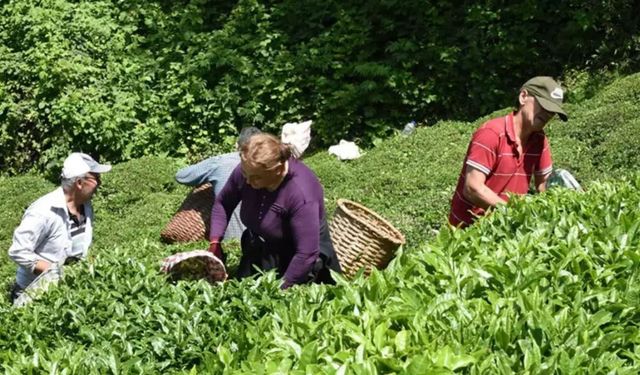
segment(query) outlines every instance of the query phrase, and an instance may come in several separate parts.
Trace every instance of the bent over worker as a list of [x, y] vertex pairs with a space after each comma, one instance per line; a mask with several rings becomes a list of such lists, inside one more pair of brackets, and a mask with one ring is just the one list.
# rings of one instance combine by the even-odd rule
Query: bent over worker
[[220, 242], [233, 211], [238, 204], [242, 202], [240, 217], [246, 228], [241, 239], [242, 254], [237, 275], [240, 279], [250, 276], [261, 270], [275, 269], [279, 276], [283, 278], [283, 288], [308, 282], [333, 282], [329, 270], [340, 272], [340, 266], [329, 235], [324, 204], [324, 191], [316, 175], [301, 161], [293, 157], [290, 147], [270, 134], [256, 134], [240, 149], [241, 163], [232, 173], [228, 182], [216, 198], [212, 211], [210, 238], [210, 251], [224, 259]]

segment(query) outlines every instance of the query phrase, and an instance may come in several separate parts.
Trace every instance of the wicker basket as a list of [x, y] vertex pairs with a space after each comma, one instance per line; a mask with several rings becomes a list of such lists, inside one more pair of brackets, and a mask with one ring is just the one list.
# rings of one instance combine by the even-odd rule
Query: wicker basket
[[210, 183], [206, 183], [193, 189], [187, 196], [177, 212], [163, 229], [160, 235], [163, 241], [170, 243], [179, 242], [191, 242], [206, 239], [208, 238], [209, 228], [214, 197], [213, 187]]
[[223, 262], [209, 251], [203, 250], [193, 250], [172, 255], [164, 259], [161, 266], [161, 271], [168, 274], [171, 281], [186, 280], [194, 280], [203, 279], [213, 283], [226, 280], [228, 276]]
[[404, 235], [383, 218], [374, 212], [359, 204], [345, 199], [339, 199], [333, 219], [329, 225], [330, 234], [344, 274], [347, 278], [354, 276], [360, 268], [364, 268], [365, 275], [369, 275], [373, 268], [383, 269], [393, 257], [398, 247], [405, 243]]

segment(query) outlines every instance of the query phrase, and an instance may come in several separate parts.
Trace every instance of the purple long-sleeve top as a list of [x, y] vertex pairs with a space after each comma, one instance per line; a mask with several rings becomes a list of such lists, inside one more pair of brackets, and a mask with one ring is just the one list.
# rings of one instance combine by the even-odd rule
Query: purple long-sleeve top
[[210, 233], [211, 239], [222, 238], [230, 217], [238, 203], [242, 202], [240, 216], [242, 223], [249, 229], [263, 238], [269, 251], [279, 252], [281, 259], [292, 259], [283, 275], [285, 288], [291, 285], [305, 282], [319, 254], [319, 239], [320, 225], [325, 215], [323, 189], [316, 175], [300, 161], [292, 158], [288, 160], [288, 172], [283, 181], [275, 191], [271, 192], [265, 189], [253, 189], [246, 181], [242, 174], [240, 164], [235, 168], [223, 189], [216, 197], [212, 210]]

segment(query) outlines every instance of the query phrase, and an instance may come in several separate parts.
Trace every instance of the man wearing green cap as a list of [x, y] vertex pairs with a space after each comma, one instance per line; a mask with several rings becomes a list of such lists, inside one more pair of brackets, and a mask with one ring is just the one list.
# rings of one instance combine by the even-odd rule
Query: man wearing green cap
[[479, 216], [484, 214], [487, 209], [506, 202], [508, 198], [508, 193], [527, 194], [532, 175], [534, 176], [535, 186], [538, 192], [545, 191], [545, 182], [552, 170], [552, 161], [548, 140], [543, 129], [556, 113], [562, 121], [567, 121], [567, 115], [562, 107], [564, 93], [560, 85], [552, 77], [539, 76], [531, 79], [522, 86], [519, 93], [517, 110], [503, 117], [492, 119], [481, 126], [472, 136], [455, 192], [452, 199], [449, 219], [450, 225], [464, 227], [470, 225]]

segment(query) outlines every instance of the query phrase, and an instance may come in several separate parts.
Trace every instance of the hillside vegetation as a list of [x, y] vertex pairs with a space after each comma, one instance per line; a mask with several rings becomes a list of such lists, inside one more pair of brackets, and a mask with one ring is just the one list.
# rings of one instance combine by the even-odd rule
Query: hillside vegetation
[[[11, 0], [0, 4], [0, 172], [13, 175], [33, 170], [49, 171], [59, 165], [71, 149], [78, 149], [116, 163], [148, 155], [195, 157], [230, 149], [241, 126], [253, 125], [274, 132], [287, 122], [314, 119], [317, 145], [327, 146], [345, 137], [359, 138], [368, 145], [385, 138], [411, 119], [432, 124], [441, 119], [469, 120], [510, 103], [523, 78], [536, 75], [569, 76], [575, 71], [636, 71], [640, 66], [640, 2], [632, 0], [588, 1], [519, 0], [458, 3], [390, 0], [367, 2], [347, 0], [299, 1], [233, 0], [41, 0]], [[577, 97], [588, 96], [602, 81], [597, 79]]]
[[[441, 122], [431, 127], [422, 127], [409, 137], [393, 136], [354, 161], [342, 163], [322, 151], [305, 159], [324, 183], [329, 213], [334, 210], [336, 198], [350, 198], [376, 210], [407, 235], [407, 244], [387, 269], [353, 281], [340, 280], [337, 286], [302, 286], [282, 292], [272, 272], [256, 279], [229, 282], [213, 286], [203, 282], [169, 284], [158, 271], [160, 259], [174, 252], [205, 247], [205, 243], [166, 245], [159, 242], [159, 233], [189, 190], [175, 183], [172, 176], [185, 161], [164, 157], [145, 157], [116, 165], [103, 179], [103, 187], [94, 201], [97, 221], [90, 260], [67, 268], [64, 282], [25, 309], [12, 309], [3, 295], [0, 305], [0, 367], [6, 373], [209, 373], [298, 373], [302, 374], [443, 373], [637, 373], [640, 369], [640, 341], [637, 327], [639, 295], [640, 177], [637, 173], [640, 143], [640, 73], [618, 79], [591, 98], [569, 105], [570, 122], [554, 121], [548, 126], [555, 166], [571, 170], [586, 189], [584, 193], [555, 189], [543, 194], [516, 199], [467, 230], [452, 231], [444, 225], [449, 202], [471, 133], [485, 118], [473, 122]], [[6, 250], [26, 205], [55, 186], [39, 176], [0, 177], [0, 247]], [[0, 256], [0, 285], [4, 291], [14, 279], [15, 267], [4, 250]], [[229, 245], [231, 266], [237, 263], [238, 245]]]

